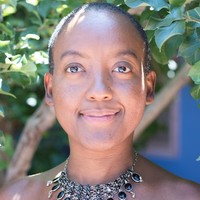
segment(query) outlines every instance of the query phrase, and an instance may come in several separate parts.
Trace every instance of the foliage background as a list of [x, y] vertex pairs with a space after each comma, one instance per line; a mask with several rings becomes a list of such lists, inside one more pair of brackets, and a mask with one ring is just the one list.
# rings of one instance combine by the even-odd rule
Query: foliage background
[[[44, 96], [43, 81], [43, 75], [48, 69], [47, 44], [55, 26], [61, 18], [77, 7], [84, 3], [93, 2], [88, 0], [17, 0], [0, 0], [0, 21], [0, 114], [1, 144], [3, 145], [4, 159], [0, 159], [0, 168], [5, 169], [9, 163], [13, 153], [22, 129], [28, 117], [35, 111], [42, 101]], [[162, 90], [163, 85], [175, 76], [178, 71], [187, 63], [191, 66], [189, 74], [193, 81], [194, 86], [191, 92], [192, 96], [199, 102], [200, 96], [200, 4], [198, 0], [171, 0], [167, 1], [163, 0], [156, 1], [142, 0], [109, 0], [100, 2], [106, 2], [115, 4], [126, 10], [133, 8], [131, 11], [143, 26], [147, 33], [152, 53], [152, 64], [159, 75], [157, 91]], [[67, 141], [56, 123], [52, 129], [43, 135], [44, 139], [39, 146], [34, 158], [32, 167], [29, 173], [33, 173], [48, 169], [65, 159], [69, 149], [66, 147]], [[145, 145], [145, 141], [151, 136], [156, 128], [163, 127], [155, 122], [146, 132], [143, 137], [138, 146]], [[169, 61], [174, 60], [178, 66], [170, 68]], [[6, 137], [4, 140], [1, 136], [3, 132]]]

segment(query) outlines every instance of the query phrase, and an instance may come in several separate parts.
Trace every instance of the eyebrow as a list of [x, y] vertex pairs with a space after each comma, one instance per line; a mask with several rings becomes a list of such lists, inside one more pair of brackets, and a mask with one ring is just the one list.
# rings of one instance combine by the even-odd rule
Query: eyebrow
[[68, 50], [64, 52], [63, 52], [60, 57], [61, 59], [61, 61], [64, 57], [71, 56], [76, 56], [83, 57], [84, 59], [85, 56], [77, 51], [72, 50]]
[[[64, 57], [71, 56], [78, 56], [83, 58], [87, 57], [86, 56], [77, 51], [73, 50], [68, 50], [62, 53], [60, 58], [63, 59]], [[116, 57], [121, 56], [127, 56], [125, 55], [133, 57], [137, 59], [138, 59], [138, 57], [133, 49], [129, 49], [120, 51], [116, 54]]]
[[123, 50], [118, 52], [116, 55], [116, 57], [119, 56], [127, 56], [125, 55], [133, 57], [137, 59], [138, 59], [138, 57], [134, 50], [132, 49], [126, 49], [128, 50]]

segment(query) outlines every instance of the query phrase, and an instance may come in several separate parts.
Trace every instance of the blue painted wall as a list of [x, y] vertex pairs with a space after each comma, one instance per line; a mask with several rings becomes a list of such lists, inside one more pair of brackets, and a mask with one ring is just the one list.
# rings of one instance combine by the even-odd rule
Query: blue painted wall
[[153, 155], [148, 154], [144, 155], [154, 162], [177, 175], [190, 180], [200, 183], [200, 161], [195, 161], [200, 154], [200, 108], [198, 108], [197, 102], [191, 97], [190, 92], [190, 87], [188, 86], [181, 90], [180, 95], [179, 113], [180, 113], [179, 120], [180, 118], [180, 125], [179, 129], [180, 133], [180, 140], [179, 151], [178, 155], [174, 158], [167, 157], [158, 157]]

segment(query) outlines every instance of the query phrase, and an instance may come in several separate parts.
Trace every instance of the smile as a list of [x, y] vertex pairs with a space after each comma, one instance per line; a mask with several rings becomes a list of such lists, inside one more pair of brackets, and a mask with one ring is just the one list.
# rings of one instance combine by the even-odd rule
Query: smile
[[109, 122], [113, 120], [118, 114], [121, 111], [107, 110], [90, 110], [82, 112], [81, 113], [81, 117], [85, 119], [83, 120], [87, 120], [86, 121], [95, 123], [96, 122]]

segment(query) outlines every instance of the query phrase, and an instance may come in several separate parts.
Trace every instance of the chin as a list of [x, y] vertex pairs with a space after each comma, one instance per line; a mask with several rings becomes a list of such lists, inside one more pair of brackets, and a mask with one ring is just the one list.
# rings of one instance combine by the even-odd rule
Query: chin
[[97, 145], [93, 146], [95, 145], [91, 146], [93, 145], [88, 145], [86, 146], [85, 144], [85, 148], [88, 150], [95, 152], [103, 152], [111, 150], [114, 146], [115, 145], [109, 145], [111, 144], [106, 145], [104, 144], [100, 145], [102, 144], [98, 145], [100, 144]]
[[82, 142], [82, 146], [86, 149], [93, 151], [97, 151], [100, 152], [109, 150], [118, 145], [117, 141], [105, 140], [100, 140], [96, 141], [98, 140], [93, 141], [95, 140], [91, 140], [89, 141], [84, 141]]

